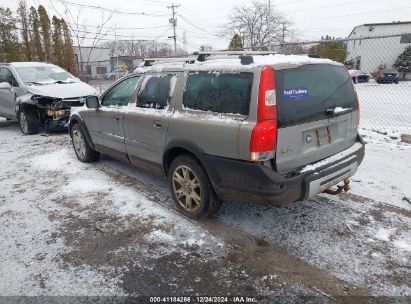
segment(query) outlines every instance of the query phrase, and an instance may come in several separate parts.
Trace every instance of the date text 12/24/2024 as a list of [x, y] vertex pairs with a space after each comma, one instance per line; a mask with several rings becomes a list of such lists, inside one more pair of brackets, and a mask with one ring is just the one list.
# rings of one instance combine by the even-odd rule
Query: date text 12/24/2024
[[193, 297], [187, 296], [189, 297], [150, 297], [150, 303], [257, 303], [257, 299], [253, 297], [239, 296], [232, 296], [228, 297], [224, 296], [223, 297], [205, 296], [197, 296]]

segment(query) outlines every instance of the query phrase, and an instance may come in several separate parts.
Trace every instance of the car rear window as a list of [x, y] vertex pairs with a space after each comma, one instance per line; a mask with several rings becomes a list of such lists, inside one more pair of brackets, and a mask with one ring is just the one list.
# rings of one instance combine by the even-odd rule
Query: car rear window
[[199, 72], [188, 73], [183, 99], [183, 103], [184, 107], [196, 110], [209, 111], [220, 113], [227, 113], [248, 115], [249, 111], [253, 74], [249, 73], [239, 73]]
[[276, 70], [276, 87], [278, 119], [278, 125], [280, 128], [323, 119], [331, 117], [327, 112], [328, 109], [334, 109], [337, 107], [346, 108], [356, 109], [356, 96], [353, 84], [345, 67], [325, 64], [317, 64], [315, 65], [305, 65], [297, 68], [280, 70]]

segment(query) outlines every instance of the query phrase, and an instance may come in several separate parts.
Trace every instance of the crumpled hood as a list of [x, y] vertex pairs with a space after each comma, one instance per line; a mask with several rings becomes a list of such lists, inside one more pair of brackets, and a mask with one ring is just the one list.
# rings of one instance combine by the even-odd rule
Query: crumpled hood
[[43, 85], [27, 86], [27, 91], [35, 95], [39, 95], [44, 96], [56, 98], [63, 98], [61, 99], [68, 98], [79, 97], [91, 95], [96, 95], [97, 93], [96, 89], [87, 84], [83, 82], [75, 82], [73, 83], [57, 84]]

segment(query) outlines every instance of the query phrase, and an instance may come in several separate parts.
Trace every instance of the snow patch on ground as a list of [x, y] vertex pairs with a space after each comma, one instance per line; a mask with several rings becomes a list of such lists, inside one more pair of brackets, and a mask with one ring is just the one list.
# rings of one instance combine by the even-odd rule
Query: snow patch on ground
[[356, 174], [352, 177], [351, 192], [358, 195], [367, 197], [374, 200], [406, 209], [411, 211], [411, 189], [410, 185], [411, 177], [411, 144], [402, 143], [398, 134], [393, 134], [385, 135], [362, 129], [360, 131], [366, 143], [364, 160], [358, 169]]
[[410, 107], [411, 85], [411, 81], [407, 81], [399, 82], [399, 84], [377, 84], [374, 79], [369, 81], [371, 82], [356, 84], [355, 86], [359, 99], [361, 115], [361, 126], [370, 129], [374, 129], [386, 132], [397, 132], [411, 134], [411, 112]]
[[[40, 135], [26, 136], [21, 135], [16, 124], [11, 123], [11, 127], [3, 129], [0, 125], [0, 224], [0, 294], [4, 296], [23, 295], [85, 295], [89, 296], [114, 295], [122, 295], [121, 280], [114, 267], [93, 267], [78, 260], [80, 264], [72, 265], [62, 261], [61, 257], [68, 254], [73, 250], [61, 236], [71, 219], [89, 221], [90, 212], [99, 212], [108, 216], [123, 218], [123, 226], [116, 228], [118, 232], [126, 228], [129, 221], [139, 221], [144, 225], [151, 225], [153, 230], [151, 238], [145, 240], [152, 244], [150, 251], [136, 246], [134, 250], [150, 259], [175, 252], [184, 255], [197, 250], [200, 257], [207, 252], [207, 257], [219, 259], [225, 254], [227, 247], [223, 241], [206, 233], [192, 222], [157, 204], [142, 193], [129, 186], [123, 185], [97, 168], [95, 164], [84, 164], [78, 161], [69, 143], [67, 134], [47, 136]], [[74, 233], [81, 237], [86, 227], [80, 225]], [[96, 231], [104, 231], [105, 227], [100, 227], [96, 221]], [[198, 242], [186, 243], [194, 238]], [[122, 251], [129, 250], [127, 246]]]

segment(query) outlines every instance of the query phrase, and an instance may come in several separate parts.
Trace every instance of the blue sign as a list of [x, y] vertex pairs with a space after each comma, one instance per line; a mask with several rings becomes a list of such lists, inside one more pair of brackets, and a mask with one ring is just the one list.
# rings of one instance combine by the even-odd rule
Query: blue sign
[[287, 89], [284, 89], [284, 93], [283, 93], [285, 101], [292, 101], [303, 100], [307, 99], [309, 95], [308, 93], [308, 89], [306, 88], [291, 88]]

